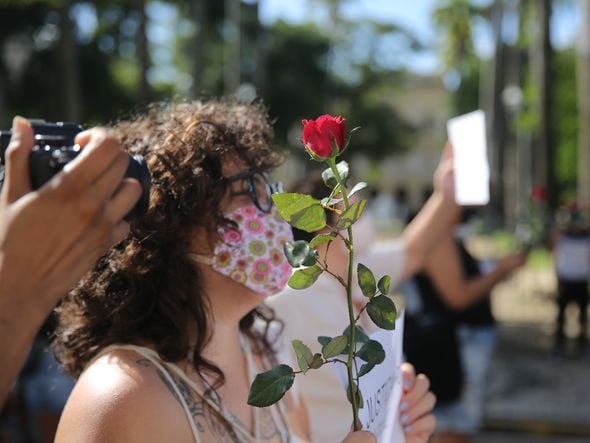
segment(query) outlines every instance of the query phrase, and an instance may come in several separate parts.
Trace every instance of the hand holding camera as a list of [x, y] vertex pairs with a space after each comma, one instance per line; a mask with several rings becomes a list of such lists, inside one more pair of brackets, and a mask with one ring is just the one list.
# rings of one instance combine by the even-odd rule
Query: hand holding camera
[[[78, 156], [82, 148], [75, 142], [76, 136], [84, 130], [83, 126], [73, 123], [48, 123], [42, 120], [32, 120], [31, 125], [34, 132], [34, 145], [29, 156], [29, 176], [32, 189], [38, 189], [64, 168], [66, 164]], [[129, 156], [129, 163], [124, 176], [137, 179], [142, 187], [142, 195], [130, 213], [126, 215], [125, 220], [130, 221], [146, 213], [149, 205], [150, 175], [145, 161], [141, 155]], [[12, 135], [12, 131], [0, 131], [0, 143], [1, 163], [5, 164], [5, 153]]]
[[[55, 304], [94, 264], [105, 251], [127, 235], [129, 227], [123, 218], [132, 214], [140, 197], [147, 199], [149, 189], [143, 188], [139, 180], [146, 181], [150, 177], [128, 178], [130, 158], [121, 148], [119, 142], [101, 129], [94, 129], [75, 135], [75, 141], [81, 149], [56, 147], [49, 143], [44, 144], [36, 143], [33, 127], [27, 120], [17, 117], [13, 122], [12, 138], [5, 154], [6, 163], [5, 180], [0, 195], [0, 320], [4, 338], [0, 340], [7, 365], [3, 367], [0, 379], [0, 405], [25, 356], [28, 342]], [[52, 167], [55, 158], [55, 176], [39, 174], [47, 166]], [[50, 179], [33, 193], [31, 183], [40, 184], [44, 179]], [[34, 146], [45, 152], [33, 153]]]

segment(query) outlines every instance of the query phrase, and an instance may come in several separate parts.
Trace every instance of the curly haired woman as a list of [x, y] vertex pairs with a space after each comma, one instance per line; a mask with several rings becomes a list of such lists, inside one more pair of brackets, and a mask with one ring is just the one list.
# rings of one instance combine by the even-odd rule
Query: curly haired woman
[[[64, 412], [57, 434], [56, 442], [280, 442], [309, 440], [304, 404], [289, 395], [275, 406], [259, 409], [246, 405], [249, 388], [253, 376], [275, 363], [270, 331], [275, 320], [273, 312], [263, 304], [266, 297], [283, 289], [291, 271], [281, 252], [283, 243], [292, 237], [289, 226], [278, 217], [270, 197], [274, 189], [265, 173], [280, 164], [281, 156], [271, 149], [272, 129], [262, 104], [245, 105], [226, 100], [153, 106], [148, 113], [118, 124], [113, 130], [129, 152], [141, 154], [147, 159], [152, 176], [151, 204], [147, 216], [131, 224], [130, 235], [101, 259], [92, 273], [67, 297], [59, 308], [60, 325], [54, 349], [67, 369], [79, 378]], [[371, 433], [350, 433], [345, 442], [375, 441]]]

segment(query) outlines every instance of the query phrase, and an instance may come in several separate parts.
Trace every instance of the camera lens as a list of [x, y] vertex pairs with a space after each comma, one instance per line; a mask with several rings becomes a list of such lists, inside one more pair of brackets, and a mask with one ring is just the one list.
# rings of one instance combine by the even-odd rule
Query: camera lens
[[[33, 189], [38, 189], [62, 169], [67, 163], [75, 158], [81, 151], [79, 145], [65, 146], [63, 138], [42, 136], [36, 135], [36, 145], [32, 151], [29, 160], [29, 164], [31, 184]], [[140, 183], [142, 187], [142, 195], [133, 208], [125, 217], [125, 221], [129, 222], [144, 215], [147, 211], [149, 206], [149, 195], [151, 183], [151, 177], [145, 159], [140, 155], [129, 155], [129, 161], [127, 169], [124, 177], [137, 179]]]
[[133, 178], [138, 180], [142, 188], [142, 195], [133, 208], [124, 218], [128, 222], [140, 217], [146, 213], [149, 207], [149, 195], [151, 183], [151, 177], [144, 157], [140, 155], [134, 155], [129, 157], [129, 164], [126, 172], [125, 177]]

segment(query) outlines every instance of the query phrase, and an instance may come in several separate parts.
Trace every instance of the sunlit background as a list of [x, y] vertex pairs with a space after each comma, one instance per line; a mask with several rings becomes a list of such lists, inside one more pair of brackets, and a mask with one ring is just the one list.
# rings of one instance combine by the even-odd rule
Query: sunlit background
[[[584, 209], [590, 208], [590, 0], [320, 0], [64, 1], [0, 0], [0, 129], [8, 129], [14, 114], [53, 121], [75, 121], [87, 125], [106, 124], [143, 108], [149, 102], [235, 94], [242, 101], [264, 100], [275, 123], [277, 147], [289, 151], [289, 159], [276, 175], [289, 185], [310, 166], [300, 146], [300, 120], [328, 113], [344, 115], [350, 128], [361, 125], [347, 154], [354, 174], [367, 180], [375, 194], [391, 195], [402, 190], [412, 211], [418, 208], [431, 186], [432, 176], [446, 140], [446, 121], [450, 117], [481, 108], [487, 115], [492, 201], [485, 211], [481, 239], [475, 247], [485, 259], [515, 247], [523, 225], [531, 232], [551, 225], [556, 209], [577, 199]], [[499, 288], [494, 307], [500, 319], [515, 327], [519, 338], [528, 337], [519, 327], [540, 327], [525, 343], [539, 345], [550, 332], [555, 314], [551, 296], [555, 284], [549, 254], [540, 247], [527, 271]], [[515, 390], [498, 385], [488, 416], [488, 427], [590, 436], [589, 391], [575, 401], [586, 403], [568, 420], [549, 420], [560, 415], [550, 408], [521, 418], [516, 424], [509, 421], [519, 414], [517, 405], [501, 403]], [[570, 379], [582, 374], [589, 359], [572, 363]], [[557, 383], [552, 375], [543, 380], [521, 373], [524, 385], [531, 377], [543, 386]], [[557, 409], [572, 402], [569, 396], [556, 401], [554, 393], [547, 394]], [[528, 368], [547, 367], [541, 350]], [[576, 385], [572, 395], [586, 392]], [[383, 227], [395, 231], [399, 226]], [[556, 365], [555, 374], [564, 369]]]
[[[526, 201], [533, 186], [547, 187], [549, 204], [555, 206], [577, 196], [590, 205], [586, 184], [577, 189], [578, 179], [589, 181], [577, 159], [585, 139], [578, 133], [578, 108], [582, 108], [575, 70], [585, 73], [581, 55], [584, 51], [582, 14], [575, 0], [535, 1], [398, 0], [357, 0], [163, 1], [87, 2], [81, 1], [5, 2], [1, 14], [0, 124], [6, 128], [14, 114], [95, 124], [108, 122], [151, 101], [234, 94], [245, 100], [262, 97], [276, 121], [277, 145], [299, 148], [299, 119], [330, 112], [347, 116], [350, 126], [363, 126], [351, 156], [358, 157], [356, 173], [368, 176], [380, 190], [389, 191], [404, 182], [414, 205], [419, 203], [445, 139], [445, 120], [450, 116], [480, 108], [488, 112], [494, 217], [512, 224], [525, 212]], [[298, 172], [296, 167], [285, 170], [287, 182]]]

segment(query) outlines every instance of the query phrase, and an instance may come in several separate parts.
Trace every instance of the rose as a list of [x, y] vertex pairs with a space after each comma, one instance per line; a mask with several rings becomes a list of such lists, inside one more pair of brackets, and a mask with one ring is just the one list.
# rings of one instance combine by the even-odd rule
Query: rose
[[326, 114], [314, 120], [302, 120], [303, 130], [302, 140], [306, 149], [314, 159], [323, 160], [328, 158], [335, 154], [339, 154], [345, 149], [345, 129], [344, 118], [340, 116], [333, 116]]
[[538, 185], [532, 187], [531, 192], [531, 197], [534, 202], [538, 202], [541, 203], [546, 201], [547, 199], [547, 190], [544, 186]]
[[[390, 276], [382, 276], [378, 282], [370, 269], [354, 260], [353, 226], [363, 213], [368, 201], [351, 197], [367, 186], [363, 181], [349, 188], [346, 183], [349, 173], [348, 163], [344, 160], [337, 163], [337, 157], [346, 149], [344, 117], [339, 116], [323, 115], [314, 120], [302, 120], [303, 128], [302, 142], [314, 160], [325, 162], [329, 167], [322, 172], [322, 178], [330, 191], [329, 197], [319, 200], [309, 195], [297, 193], [277, 193], [272, 196], [274, 204], [282, 218], [294, 227], [309, 233], [319, 233], [309, 242], [302, 240], [287, 242], [284, 249], [287, 261], [295, 270], [287, 284], [294, 289], [305, 289], [313, 285], [322, 273], [332, 274], [346, 291], [349, 322], [342, 334], [334, 337], [323, 336], [318, 337], [323, 349], [315, 354], [302, 340], [293, 340], [292, 344], [299, 367], [299, 372], [288, 365], [282, 364], [256, 376], [251, 386], [247, 404], [259, 407], [266, 407], [279, 401], [292, 386], [296, 375], [319, 369], [323, 366], [337, 362], [346, 366], [348, 384], [347, 395], [352, 408], [354, 430], [358, 431], [361, 425], [358, 412], [363, 403], [358, 380], [384, 361], [385, 351], [378, 341], [370, 340], [358, 324], [360, 314], [355, 312], [352, 299], [354, 266], [357, 262], [357, 280], [366, 304], [359, 312], [366, 312], [370, 319], [381, 329], [394, 330], [397, 311], [395, 305], [388, 296], [391, 280]], [[327, 253], [329, 244], [338, 237], [344, 240], [348, 254], [348, 269], [345, 276], [337, 275], [328, 269]], [[332, 227], [327, 225], [326, 209], [338, 215]], [[322, 258], [316, 248], [326, 244]], [[358, 370], [357, 360], [365, 361]]]

